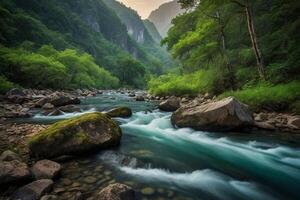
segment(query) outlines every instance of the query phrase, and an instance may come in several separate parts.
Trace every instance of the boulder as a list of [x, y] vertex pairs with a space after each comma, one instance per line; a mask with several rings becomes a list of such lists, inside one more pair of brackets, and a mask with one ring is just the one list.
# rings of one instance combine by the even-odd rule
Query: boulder
[[176, 111], [180, 106], [180, 99], [175, 97], [172, 97], [164, 101], [159, 104], [159, 108], [160, 110], [169, 112]]
[[118, 107], [120, 108], [115, 108], [107, 112], [106, 114], [110, 116], [111, 117], [124, 117], [122, 118], [130, 117], [132, 116], [132, 112], [130, 108], [126, 107]]
[[138, 96], [134, 99], [137, 101], [145, 101], [144, 97], [142, 96]]
[[28, 166], [24, 163], [17, 160], [13, 160], [11, 161], [0, 161], [0, 185], [6, 183], [21, 181], [25, 180], [30, 177], [30, 172]]
[[41, 160], [39, 161], [33, 165], [32, 170], [31, 168], [32, 173], [37, 180], [40, 179], [52, 179], [56, 177], [59, 173], [61, 169], [61, 165], [58, 163], [48, 160]]
[[135, 198], [135, 194], [134, 190], [130, 187], [126, 185], [118, 183], [114, 183], [116, 184], [111, 184], [106, 187], [100, 191], [97, 195], [96, 200], [134, 200]]
[[240, 102], [233, 97], [229, 97], [222, 100], [205, 104], [199, 105], [191, 105], [189, 104], [180, 108], [172, 114], [171, 120], [172, 124], [181, 127], [188, 127], [193, 128], [197, 130], [216, 131], [227, 131], [237, 129], [244, 127], [249, 126], [253, 124], [253, 120], [252, 113], [249, 111], [248, 106]]
[[37, 157], [41, 158], [57, 157], [63, 155], [75, 155], [84, 153], [88, 151], [103, 149], [114, 146], [118, 145], [120, 141], [122, 134], [120, 127], [111, 119], [106, 115], [99, 112], [94, 112], [96, 113], [92, 113], [81, 115], [81, 116], [61, 121], [52, 125], [47, 129], [32, 137], [29, 142], [29, 147], [31, 154]]
[[53, 105], [50, 103], [45, 103], [42, 107], [42, 109], [47, 110], [49, 110], [54, 109], [54, 105]]
[[9, 150], [7, 150], [3, 152], [0, 156], [0, 161], [11, 161], [16, 160], [21, 161], [21, 158], [16, 153]]
[[36, 107], [42, 107], [47, 103], [49, 103], [56, 107], [63, 106], [71, 104], [80, 104], [80, 100], [76, 97], [71, 97], [67, 95], [61, 94], [54, 94], [47, 96], [43, 98], [42, 98], [35, 103]]
[[291, 116], [293, 117], [289, 117], [288, 120], [288, 125], [296, 129], [300, 129], [300, 116]]
[[11, 197], [12, 200], [38, 200], [45, 194], [51, 191], [53, 185], [53, 181], [49, 179], [40, 179], [42, 180], [38, 180], [24, 186], [20, 188], [15, 192], [13, 194]]
[[81, 111], [80, 107], [79, 107], [75, 105], [65, 105], [67, 106], [63, 106], [59, 107], [59, 111], [60, 110], [63, 112], [69, 113], [80, 112]]
[[21, 96], [26, 96], [26, 94], [20, 89], [18, 88], [14, 88], [10, 90], [6, 93], [6, 96], [10, 96], [14, 95]]

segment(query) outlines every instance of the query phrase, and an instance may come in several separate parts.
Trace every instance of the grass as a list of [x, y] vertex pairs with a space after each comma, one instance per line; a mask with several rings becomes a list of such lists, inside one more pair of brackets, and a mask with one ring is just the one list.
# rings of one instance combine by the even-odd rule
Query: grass
[[238, 91], [226, 92], [218, 97], [221, 98], [231, 96], [235, 97], [241, 101], [247, 104], [254, 110], [266, 109], [269, 110], [280, 111], [291, 110], [299, 114], [300, 112], [300, 81], [294, 81], [289, 83], [283, 84], [274, 85], [268, 84], [260, 84], [247, 88]]

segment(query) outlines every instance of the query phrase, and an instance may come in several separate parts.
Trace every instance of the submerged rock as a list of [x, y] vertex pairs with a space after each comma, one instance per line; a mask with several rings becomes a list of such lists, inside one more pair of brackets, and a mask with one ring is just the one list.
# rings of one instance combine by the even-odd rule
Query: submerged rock
[[56, 177], [59, 173], [61, 169], [61, 165], [58, 163], [48, 160], [41, 160], [39, 161], [33, 165], [32, 170], [31, 170], [33, 174], [36, 179], [52, 179]]
[[137, 101], [145, 101], [145, 98], [142, 96], [138, 96], [134, 99]]
[[130, 187], [126, 185], [118, 183], [114, 183], [116, 184], [111, 184], [106, 187], [100, 191], [97, 195], [95, 199], [98, 200], [131, 200], [135, 199], [135, 194], [134, 190]]
[[169, 112], [176, 111], [180, 106], [180, 99], [176, 97], [172, 97], [164, 101], [159, 104], [159, 108], [160, 110]]
[[122, 118], [130, 117], [132, 116], [132, 112], [130, 108], [126, 107], [118, 107], [120, 108], [116, 108], [111, 110], [106, 113], [108, 115], [111, 117], [124, 117]]
[[118, 145], [120, 141], [122, 134], [120, 127], [114, 121], [104, 114], [98, 112], [94, 112], [70, 119], [61, 121], [52, 125], [47, 129], [41, 132], [35, 136], [30, 139], [29, 146], [31, 154], [37, 157], [57, 157], [63, 155], [72, 155], [81, 154], [89, 151], [103, 149], [114, 146]]
[[38, 200], [46, 193], [51, 191], [53, 185], [53, 181], [49, 179], [40, 179], [42, 180], [35, 181], [20, 188], [12, 195], [11, 199], [14, 200]]
[[229, 97], [222, 100], [201, 105], [194, 105], [190, 106], [190, 104], [184, 106], [179, 109], [173, 114], [171, 118], [172, 124], [181, 127], [188, 127], [193, 128], [197, 130], [218, 131], [227, 131], [244, 127], [249, 126], [253, 124], [253, 120], [252, 113], [249, 111], [248, 106], [240, 102], [233, 97]]
[[24, 163], [17, 160], [14, 160], [10, 161], [0, 161], [0, 185], [6, 183], [14, 182], [18, 181], [22, 181], [28, 179], [30, 176], [30, 172], [28, 167], [27, 164]]

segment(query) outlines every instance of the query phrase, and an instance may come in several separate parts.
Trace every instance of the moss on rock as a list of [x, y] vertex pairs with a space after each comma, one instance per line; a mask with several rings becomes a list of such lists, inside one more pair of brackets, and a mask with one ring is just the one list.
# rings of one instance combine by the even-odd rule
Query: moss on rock
[[124, 118], [132, 116], [132, 112], [130, 108], [126, 107], [120, 107], [113, 109], [107, 112], [106, 114], [110, 116], [111, 117], [124, 117]]
[[80, 154], [88, 151], [102, 149], [118, 145], [122, 134], [119, 126], [111, 119], [106, 115], [99, 112], [95, 112], [70, 119], [64, 120], [54, 124], [47, 129], [41, 132], [37, 135], [30, 138], [29, 143], [29, 147], [32, 155], [39, 157], [53, 157], [63, 155], [67, 155]]

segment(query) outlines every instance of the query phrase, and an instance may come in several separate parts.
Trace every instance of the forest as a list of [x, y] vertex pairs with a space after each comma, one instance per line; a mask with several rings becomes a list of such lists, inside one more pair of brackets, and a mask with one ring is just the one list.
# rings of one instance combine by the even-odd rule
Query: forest
[[297, 0], [256, 0], [252, 1], [216, 0], [180, 0], [181, 5], [188, 11], [172, 20], [173, 26], [169, 31], [167, 37], [162, 40], [162, 44], [166, 45], [174, 58], [179, 60], [182, 65], [177, 67], [176, 72], [170, 73], [151, 79], [149, 83], [149, 88], [152, 93], [159, 95], [195, 95], [199, 93], [215, 95], [223, 97], [232, 95], [256, 108], [268, 108], [278, 110], [290, 109], [299, 112], [300, 106], [299, 98], [300, 94], [299, 71], [300, 39], [299, 35], [300, 25], [299, 13], [300, 5]]

